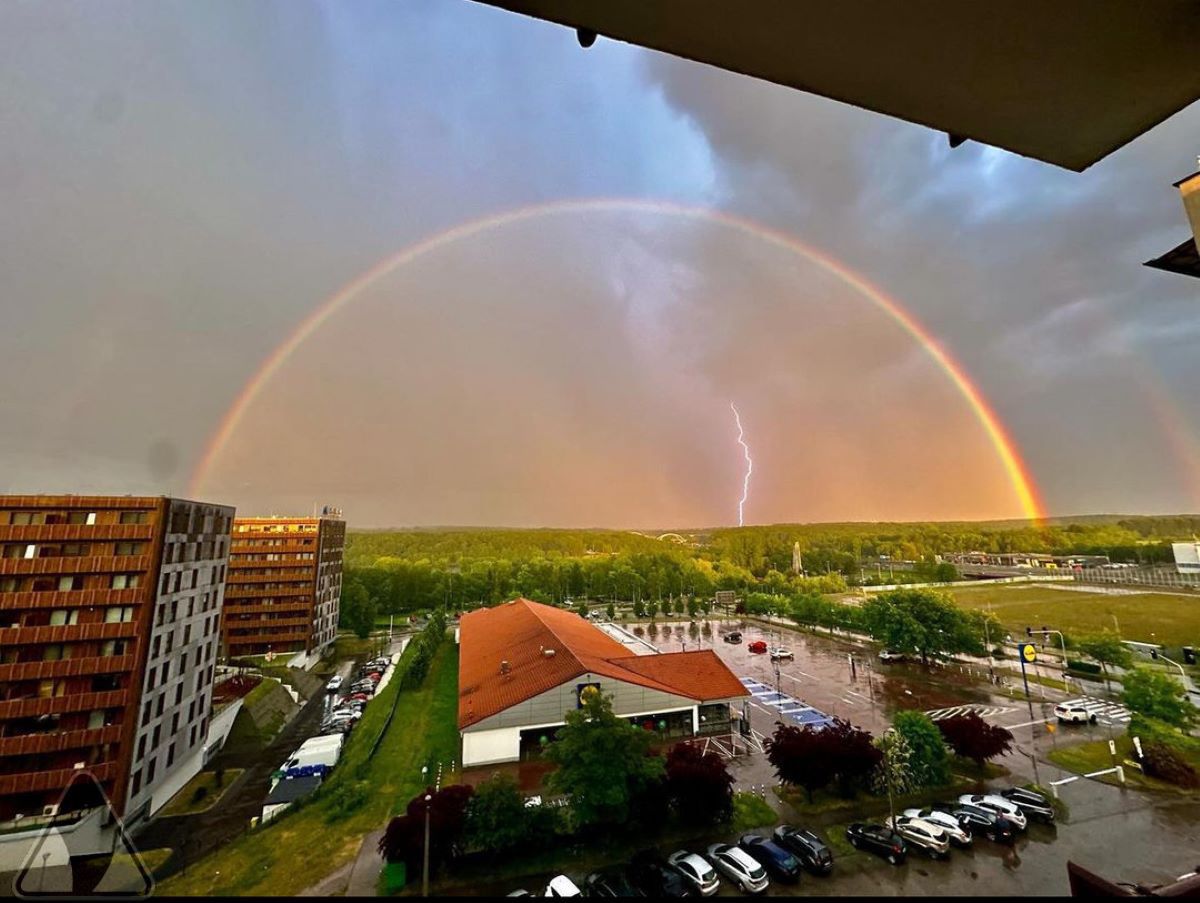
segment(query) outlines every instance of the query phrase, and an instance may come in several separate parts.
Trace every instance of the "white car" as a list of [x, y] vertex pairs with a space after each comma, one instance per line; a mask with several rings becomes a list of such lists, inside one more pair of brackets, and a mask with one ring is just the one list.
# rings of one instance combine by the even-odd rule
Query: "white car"
[[1060, 703], [1054, 707], [1054, 713], [1060, 723], [1095, 723], [1097, 719], [1096, 714], [1079, 704], [1071, 703]]
[[942, 858], [948, 857], [950, 850], [950, 842], [947, 833], [938, 825], [919, 819], [901, 815], [889, 820], [891, 827], [905, 839], [912, 846], [920, 847], [933, 857]]
[[926, 808], [922, 809], [913, 808], [904, 810], [903, 815], [908, 818], [917, 819], [933, 824], [945, 831], [951, 843], [961, 847], [970, 847], [973, 841], [972, 835], [965, 830], [954, 815], [949, 812], [933, 808]]
[[889, 650], [884, 650], [879, 653], [879, 660], [884, 663], [901, 662], [905, 660], [905, 655], [900, 652]]
[[699, 893], [703, 896], [710, 896], [718, 892], [720, 884], [718, 876], [712, 865], [700, 855], [683, 850], [679, 850], [667, 857], [667, 862]]
[[336, 692], [341, 686], [343, 682], [343, 677], [339, 675], [335, 675], [326, 683], [326, 689], [330, 692]]
[[794, 654], [789, 649], [782, 647], [775, 647], [770, 650], [770, 658], [773, 660], [781, 660], [783, 659], [794, 660]]
[[717, 843], [707, 847], [707, 856], [719, 872], [731, 881], [744, 893], [762, 893], [769, 887], [769, 879], [763, 866], [738, 847], [729, 844]]
[[1020, 808], [1005, 798], [994, 795], [966, 794], [959, 797], [960, 803], [976, 806], [993, 812], [1004, 817], [1020, 830], [1024, 831], [1027, 827], [1027, 820]]
[[581, 897], [582, 893], [578, 886], [568, 877], [564, 875], [559, 875], [551, 879], [546, 887], [543, 896], [546, 897]]
[[346, 707], [333, 710], [329, 715], [329, 720], [347, 719], [357, 721], [363, 717], [363, 712], [357, 708]]

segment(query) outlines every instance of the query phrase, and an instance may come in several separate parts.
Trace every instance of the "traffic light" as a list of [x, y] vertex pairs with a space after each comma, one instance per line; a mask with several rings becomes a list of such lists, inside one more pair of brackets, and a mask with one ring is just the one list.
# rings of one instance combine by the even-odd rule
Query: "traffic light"
[[1027, 637], [1032, 637], [1033, 631], [1032, 632], [1032, 627], [1028, 626], [1026, 628]]
[[1157, 660], [1159, 655], [1157, 648], [1151, 648], [1150, 653], [1152, 659]]
[[1195, 648], [1191, 646], [1185, 646], [1183, 649], [1183, 656], [1186, 664], [1191, 665], [1195, 665], [1197, 662], [1197, 658]]

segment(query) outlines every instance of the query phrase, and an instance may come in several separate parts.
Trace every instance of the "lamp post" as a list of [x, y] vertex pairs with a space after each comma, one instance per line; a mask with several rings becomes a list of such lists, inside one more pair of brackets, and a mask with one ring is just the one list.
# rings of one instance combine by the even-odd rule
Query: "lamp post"
[[423, 855], [423, 876], [422, 889], [424, 898], [429, 896], [429, 872], [430, 850], [430, 815], [432, 795], [427, 792], [424, 799], [426, 805], [425, 810], [424, 840]]

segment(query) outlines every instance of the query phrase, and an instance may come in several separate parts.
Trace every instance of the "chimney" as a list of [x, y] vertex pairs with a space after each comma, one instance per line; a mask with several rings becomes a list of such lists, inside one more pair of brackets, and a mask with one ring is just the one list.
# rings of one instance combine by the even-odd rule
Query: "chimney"
[[542, 654], [545, 658], [549, 659], [555, 656], [555, 649], [544, 649]]
[[507, 660], [503, 660], [500, 664], [500, 675], [508, 675], [511, 670], [510, 664]]

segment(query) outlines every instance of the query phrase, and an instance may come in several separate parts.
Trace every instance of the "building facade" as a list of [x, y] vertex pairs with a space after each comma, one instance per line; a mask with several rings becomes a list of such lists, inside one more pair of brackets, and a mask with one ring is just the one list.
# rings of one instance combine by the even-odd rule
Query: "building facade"
[[208, 729], [222, 599], [234, 510], [229, 507], [158, 497], [0, 496], [0, 827], [66, 817], [55, 808], [77, 771], [85, 770], [96, 778], [117, 813], [136, 818], [166, 802], [155, 793], [202, 759]]
[[1172, 544], [1173, 554], [1177, 572], [1182, 574], [1200, 577], [1200, 542], [1178, 542]]
[[586, 693], [597, 691], [611, 698], [614, 712], [667, 742], [731, 730], [730, 704], [749, 695], [745, 687], [712, 650], [639, 655], [575, 613], [520, 598], [499, 606], [468, 612], [460, 620], [459, 697], [458, 724], [462, 742], [462, 765], [468, 767], [537, 758], [544, 743], [565, 723], [566, 713], [579, 708]]
[[274, 652], [303, 651], [316, 654], [331, 646], [336, 635], [341, 595], [345, 524], [338, 510], [327, 508], [320, 517], [298, 518], [238, 518], [234, 524], [222, 630], [226, 654], [230, 658]]

